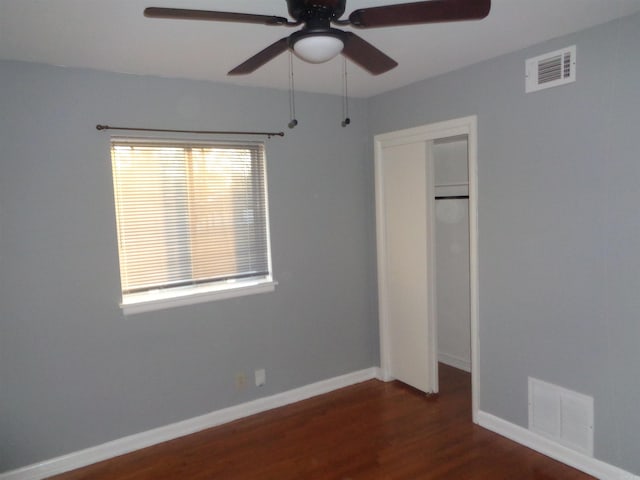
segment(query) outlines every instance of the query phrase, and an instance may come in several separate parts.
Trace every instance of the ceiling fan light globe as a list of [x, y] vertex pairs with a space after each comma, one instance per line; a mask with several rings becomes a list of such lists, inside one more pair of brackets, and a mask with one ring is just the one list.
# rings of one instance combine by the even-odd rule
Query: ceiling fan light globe
[[326, 62], [332, 59], [342, 52], [344, 45], [343, 41], [336, 36], [330, 35], [309, 35], [298, 39], [293, 46], [294, 53], [300, 58], [305, 61], [316, 64]]

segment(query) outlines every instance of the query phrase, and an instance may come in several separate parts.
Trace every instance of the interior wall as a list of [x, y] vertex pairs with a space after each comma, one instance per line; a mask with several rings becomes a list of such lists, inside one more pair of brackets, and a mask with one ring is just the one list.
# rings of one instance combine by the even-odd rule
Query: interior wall
[[[635, 15], [375, 97], [369, 102], [372, 133], [377, 134], [475, 114], [478, 118], [480, 409], [526, 429], [528, 412], [527, 379], [531, 376], [593, 397], [595, 405], [595, 458], [640, 475], [637, 435], [640, 428], [639, 404], [640, 334], [640, 274], [640, 208], [640, 166], [637, 133], [640, 98], [636, 90], [640, 82], [640, 15]], [[577, 82], [529, 94], [525, 94], [525, 59], [574, 44], [577, 48]]]
[[[296, 93], [299, 127], [288, 130], [288, 92], [182, 80], [127, 75], [0, 61], [0, 473], [257, 398], [378, 365], [374, 232], [373, 169], [365, 100], [350, 99], [351, 125], [341, 128], [341, 97]], [[266, 141], [272, 252], [275, 279], [279, 282], [275, 292], [129, 316], [121, 314], [115, 218], [108, 133], [95, 130], [96, 123], [160, 128], [268, 131], [286, 130], [286, 136]], [[251, 380], [255, 368], [266, 368], [267, 386], [236, 390], [235, 375], [243, 371]]]
[[469, 200], [461, 198], [446, 198], [438, 199], [439, 196], [468, 196], [468, 146], [466, 138], [435, 142], [432, 148], [435, 190], [435, 268], [437, 330], [438, 340], [438, 361], [471, 372], [470, 276], [469, 269], [470, 254], [469, 247]]

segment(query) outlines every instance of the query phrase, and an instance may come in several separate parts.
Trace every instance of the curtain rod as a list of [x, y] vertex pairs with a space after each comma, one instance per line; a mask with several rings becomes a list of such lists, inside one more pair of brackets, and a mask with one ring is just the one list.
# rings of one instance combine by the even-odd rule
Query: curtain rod
[[237, 131], [208, 131], [188, 130], [166, 129], [145, 128], [123, 127], [118, 127], [98, 124], [95, 128], [99, 131], [108, 130], [143, 131], [152, 132], [186, 133], [197, 134], [216, 134], [239, 135], [259, 135], [266, 136], [269, 138], [276, 136], [284, 137], [284, 132], [259, 132]]
[[449, 199], [467, 199], [470, 197], [467, 195], [453, 195], [449, 196], [436, 196], [435, 198], [436, 200]]

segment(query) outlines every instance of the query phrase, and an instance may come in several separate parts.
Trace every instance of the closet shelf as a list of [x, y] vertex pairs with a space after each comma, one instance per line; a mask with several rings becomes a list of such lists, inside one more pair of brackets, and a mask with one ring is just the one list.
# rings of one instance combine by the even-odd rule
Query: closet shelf
[[468, 186], [469, 184], [468, 180], [467, 182], [455, 183], [447, 183], [437, 184], [433, 185], [437, 188], [440, 187], [457, 187]]

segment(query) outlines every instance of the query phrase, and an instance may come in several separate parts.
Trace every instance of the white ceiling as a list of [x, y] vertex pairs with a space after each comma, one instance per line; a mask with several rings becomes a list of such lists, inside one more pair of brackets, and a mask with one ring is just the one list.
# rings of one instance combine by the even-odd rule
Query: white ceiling
[[[147, 19], [141, 14], [146, 6], [187, 8], [287, 16], [286, 0], [0, 0], [0, 58], [130, 73], [178, 77], [284, 89], [288, 88], [288, 54], [284, 54], [249, 76], [227, 77], [227, 72], [269, 44], [290, 34], [293, 28], [203, 21]], [[450, 71], [552, 38], [640, 11], [640, 0], [493, 0], [491, 13], [485, 20], [478, 21], [360, 30], [355, 32], [396, 60], [400, 66], [383, 75], [372, 76], [354, 64], [349, 64], [349, 93], [354, 96], [367, 97]], [[309, 65], [295, 58], [294, 65], [296, 90], [341, 94], [342, 57], [321, 65]], [[403, 2], [399, 0], [348, 0], [346, 15], [355, 9]]]

